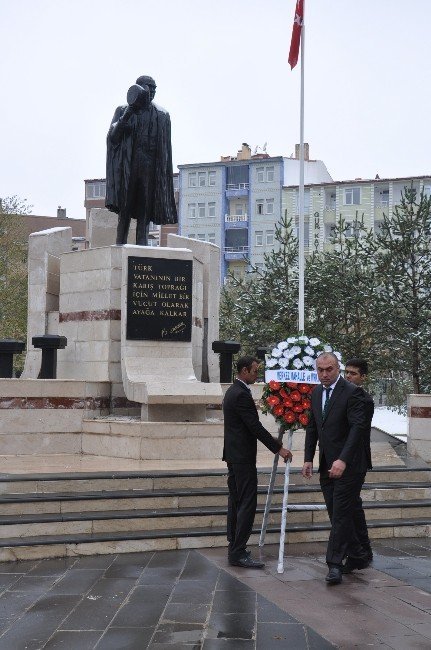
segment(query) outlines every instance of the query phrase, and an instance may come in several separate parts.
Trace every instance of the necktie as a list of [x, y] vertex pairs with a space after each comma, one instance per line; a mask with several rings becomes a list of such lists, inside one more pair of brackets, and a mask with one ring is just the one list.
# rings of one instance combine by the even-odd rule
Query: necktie
[[329, 386], [328, 388], [324, 388], [325, 394], [325, 400], [323, 409], [322, 414], [322, 419], [325, 419], [328, 409], [329, 405], [329, 401], [330, 397], [331, 389]]

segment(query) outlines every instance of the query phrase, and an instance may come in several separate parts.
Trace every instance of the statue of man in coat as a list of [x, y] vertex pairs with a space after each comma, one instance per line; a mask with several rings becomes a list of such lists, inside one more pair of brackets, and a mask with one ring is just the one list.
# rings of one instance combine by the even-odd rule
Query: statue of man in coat
[[129, 90], [127, 96], [127, 105], [116, 108], [107, 137], [106, 199], [105, 204], [108, 209], [118, 214], [116, 245], [126, 244], [131, 220], [136, 218], [136, 245], [148, 245], [148, 237], [149, 223], [160, 224], [177, 223], [178, 219], [174, 196], [171, 141], [171, 130], [170, 117], [167, 111], [152, 102], [156, 89], [156, 84], [153, 78], [148, 76], [140, 76]]

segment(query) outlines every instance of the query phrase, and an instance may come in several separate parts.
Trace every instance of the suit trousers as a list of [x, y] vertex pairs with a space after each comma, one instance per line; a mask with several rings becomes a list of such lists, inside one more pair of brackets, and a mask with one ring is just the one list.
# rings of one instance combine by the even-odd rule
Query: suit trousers
[[251, 534], [255, 516], [257, 503], [257, 472], [255, 464], [239, 463], [227, 463], [228, 471], [228, 487], [229, 491], [228, 504], [227, 527], [227, 538], [229, 542], [228, 553], [229, 560], [236, 561], [244, 557], [248, 540]]
[[327, 549], [326, 560], [328, 565], [341, 566], [343, 560], [347, 555], [352, 558], [359, 559], [363, 558], [364, 553], [355, 531], [354, 514], [366, 473], [352, 473], [344, 474], [338, 479], [330, 479], [326, 470], [320, 474], [320, 483], [331, 523], [331, 530]]

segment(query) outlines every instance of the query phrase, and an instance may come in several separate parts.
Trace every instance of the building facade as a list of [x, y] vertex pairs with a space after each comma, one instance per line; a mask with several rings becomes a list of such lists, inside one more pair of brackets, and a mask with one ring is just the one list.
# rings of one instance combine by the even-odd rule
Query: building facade
[[[306, 252], [317, 249], [321, 251], [330, 249], [332, 232], [341, 215], [347, 228], [346, 237], [354, 237], [357, 231], [356, 222], [361, 221], [367, 229], [378, 231], [383, 221], [383, 213], [391, 217], [394, 207], [400, 203], [402, 192], [407, 188], [413, 187], [419, 194], [423, 190], [429, 197], [431, 193], [431, 175], [410, 177], [381, 179], [377, 177], [372, 180], [356, 179], [352, 181], [331, 182], [306, 185], [304, 196], [304, 239]], [[297, 231], [299, 210], [298, 199], [298, 186], [293, 184], [283, 189], [283, 208], [288, 217], [295, 222]]]
[[[231, 274], [238, 277], [244, 274], [251, 265], [262, 266], [264, 262], [264, 254], [275, 248], [275, 229], [283, 213], [283, 187], [299, 183], [299, 147], [296, 147], [296, 157], [288, 158], [280, 156], [273, 157], [265, 153], [252, 155], [249, 145], [244, 143], [235, 157], [223, 157], [218, 162], [179, 165], [179, 234], [192, 238], [217, 244], [222, 252], [221, 275], [222, 282]], [[304, 178], [310, 184], [333, 181], [323, 162], [309, 159], [307, 145], [305, 149]]]

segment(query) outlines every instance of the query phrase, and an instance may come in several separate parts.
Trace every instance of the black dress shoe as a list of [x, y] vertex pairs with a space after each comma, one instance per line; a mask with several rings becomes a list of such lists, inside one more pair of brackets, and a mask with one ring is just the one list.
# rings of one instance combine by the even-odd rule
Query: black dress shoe
[[342, 574], [349, 574], [355, 570], [361, 570], [367, 568], [369, 565], [370, 561], [367, 557], [361, 558], [357, 558], [347, 557], [345, 564], [342, 567]]
[[340, 567], [336, 566], [331, 566], [333, 567], [330, 567], [329, 571], [325, 579], [328, 584], [340, 584], [342, 581], [342, 571]]
[[249, 555], [246, 555], [238, 560], [229, 560], [229, 564], [232, 566], [238, 566], [244, 568], [248, 568], [259, 569], [264, 568], [265, 564], [261, 561], [255, 560]]

